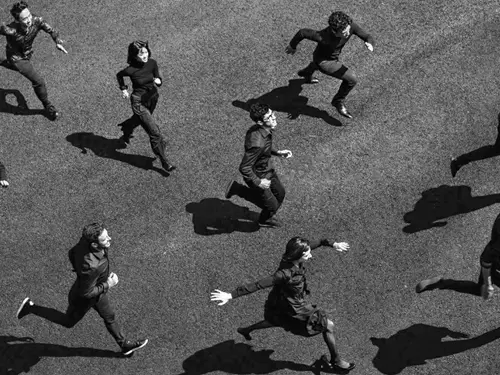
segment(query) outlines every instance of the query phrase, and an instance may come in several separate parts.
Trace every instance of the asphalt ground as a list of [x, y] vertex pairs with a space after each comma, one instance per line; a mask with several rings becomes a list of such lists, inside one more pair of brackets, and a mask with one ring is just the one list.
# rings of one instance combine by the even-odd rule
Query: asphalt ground
[[[466, 165], [453, 180], [449, 170], [449, 158], [495, 142], [500, 97], [498, 67], [499, 7], [496, 1], [344, 1], [196, 1], [100, 2], [83, 5], [64, 0], [55, 3], [44, 0], [32, 4], [32, 9], [61, 31], [69, 55], [60, 54], [49, 37], [41, 34], [35, 42], [34, 66], [47, 80], [50, 98], [62, 113], [61, 119], [52, 123], [37, 112], [41, 107], [26, 79], [10, 71], [1, 69], [0, 158], [8, 169], [10, 188], [0, 191], [0, 299], [0, 374], [71, 374], [277, 374], [312, 373], [309, 366], [327, 351], [321, 337], [299, 338], [277, 328], [254, 333], [252, 342], [245, 342], [235, 328], [262, 319], [265, 290], [218, 307], [208, 296], [215, 287], [225, 291], [274, 272], [288, 239], [297, 235], [313, 238], [324, 236], [351, 244], [351, 251], [343, 255], [325, 247], [314, 252], [309, 268], [310, 299], [326, 310], [334, 322], [341, 355], [358, 364], [352, 374], [498, 374], [498, 295], [489, 302], [467, 295], [440, 290], [417, 295], [414, 288], [419, 280], [441, 274], [451, 278], [476, 280], [479, 269], [478, 261], [498, 212], [498, 157]], [[112, 238], [112, 268], [121, 282], [109, 293], [127, 337], [150, 339], [148, 346], [128, 359], [116, 357], [118, 349], [94, 311], [70, 331], [30, 315], [19, 322], [13, 317], [21, 300], [28, 295], [37, 303], [64, 310], [73, 277], [66, 253], [78, 241], [83, 225], [103, 220]], [[251, 122], [241, 104], [261, 96], [279, 108], [275, 145], [293, 151], [293, 159], [274, 161], [288, 194], [279, 216], [286, 224], [283, 228], [254, 230], [241, 219], [256, 216], [258, 208], [236, 197], [228, 202], [223, 198], [225, 183], [238, 176], [244, 135]], [[125, 66], [127, 43], [136, 39], [147, 39], [165, 77], [156, 116], [169, 143], [168, 153], [179, 169], [166, 178], [158, 170], [158, 161], [151, 167], [152, 154], [146, 134], [138, 128], [129, 148], [116, 151], [117, 125], [131, 115], [129, 103], [121, 98], [114, 74]], [[319, 85], [304, 85], [295, 72], [308, 63], [315, 43], [303, 41], [294, 57], [284, 54], [284, 47], [300, 27], [323, 28], [331, 11], [339, 9], [349, 14], [377, 40], [372, 54], [354, 37], [344, 49], [341, 60], [358, 75], [359, 83], [346, 102], [355, 120], [341, 119], [328, 105], [340, 82], [319, 74]], [[33, 111], [26, 116], [9, 113], [16, 100], [4, 90], [18, 90]]]

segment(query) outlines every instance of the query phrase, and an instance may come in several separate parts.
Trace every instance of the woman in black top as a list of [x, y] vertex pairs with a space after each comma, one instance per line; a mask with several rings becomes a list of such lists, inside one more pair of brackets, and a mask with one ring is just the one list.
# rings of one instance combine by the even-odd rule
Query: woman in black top
[[[140, 124], [147, 133], [150, 139], [151, 147], [155, 155], [159, 158], [163, 168], [168, 172], [172, 172], [176, 167], [170, 164], [165, 154], [166, 142], [159, 129], [152, 115], [156, 107], [159, 96], [157, 88], [162, 85], [162, 77], [156, 61], [150, 58], [151, 52], [147, 42], [139, 41], [135, 41], [129, 45], [127, 62], [129, 66], [117, 73], [117, 79], [121, 89], [123, 98], [130, 98], [134, 115], [122, 124], [124, 133], [122, 139], [125, 143], [129, 143], [134, 129]], [[132, 83], [133, 92], [130, 96], [124, 81], [124, 77], [129, 77]]]
[[325, 311], [318, 308], [305, 300], [305, 295], [309, 294], [306, 281], [306, 270], [304, 263], [312, 257], [311, 250], [321, 246], [330, 246], [341, 252], [349, 249], [348, 242], [332, 243], [326, 239], [309, 242], [308, 240], [298, 237], [294, 237], [287, 244], [285, 253], [276, 272], [272, 275], [255, 282], [249, 283], [238, 287], [230, 293], [217, 290], [211, 293], [211, 301], [218, 301], [220, 306], [226, 303], [231, 299], [252, 293], [258, 290], [272, 287], [264, 307], [264, 320], [247, 327], [238, 328], [238, 332], [244, 336], [246, 340], [251, 340], [250, 333], [255, 330], [276, 327], [281, 327], [294, 334], [307, 337], [313, 336], [322, 333], [332, 358], [328, 364], [331, 369], [345, 373], [353, 369], [355, 365], [341, 359], [336, 347], [335, 339], [333, 333], [334, 323], [327, 318]]

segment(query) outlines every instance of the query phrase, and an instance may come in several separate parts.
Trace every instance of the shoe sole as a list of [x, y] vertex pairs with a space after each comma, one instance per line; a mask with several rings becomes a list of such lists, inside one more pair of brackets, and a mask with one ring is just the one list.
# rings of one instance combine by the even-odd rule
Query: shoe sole
[[122, 354], [126, 356], [131, 354], [137, 350], [142, 348], [147, 345], [148, 341], [148, 340], [147, 338], [143, 344], [128, 351]]
[[29, 297], [26, 297], [21, 304], [16, 313], [16, 318], [19, 319], [19, 316], [21, 312], [24, 308], [26, 304], [27, 303], [31, 300], [30, 299]]

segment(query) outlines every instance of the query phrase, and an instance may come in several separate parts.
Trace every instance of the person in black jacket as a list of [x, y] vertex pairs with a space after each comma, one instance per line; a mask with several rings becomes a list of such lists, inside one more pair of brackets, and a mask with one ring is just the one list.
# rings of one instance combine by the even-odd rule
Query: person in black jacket
[[337, 93], [333, 98], [331, 103], [341, 115], [348, 118], [353, 118], [345, 106], [344, 102], [347, 96], [357, 83], [357, 79], [353, 72], [340, 62], [339, 59], [342, 49], [352, 35], [356, 35], [364, 41], [366, 46], [369, 51], [373, 51], [374, 40], [372, 36], [363, 30], [360, 26], [353, 22], [352, 18], [340, 11], [333, 12], [328, 20], [329, 26], [321, 31], [304, 28], [298, 31], [284, 51], [289, 54], [294, 54], [298, 45], [304, 38], [316, 42], [317, 46], [313, 54], [313, 61], [305, 68], [299, 71], [298, 75], [305, 78], [307, 83], [316, 83], [319, 81], [313, 75], [316, 70], [320, 70], [322, 73], [336, 78], [342, 80], [341, 85]]
[[345, 373], [353, 369], [356, 364], [347, 362], [340, 357], [333, 332], [334, 324], [327, 316], [325, 311], [306, 301], [304, 297], [310, 293], [307, 287], [305, 262], [312, 258], [311, 250], [321, 246], [330, 246], [341, 252], [349, 250], [349, 244], [345, 242], [331, 243], [327, 238], [310, 242], [302, 237], [294, 237], [287, 244], [279, 266], [275, 273], [256, 282], [251, 282], [236, 288], [230, 294], [217, 289], [211, 293], [211, 300], [223, 305], [231, 299], [236, 298], [253, 293], [259, 290], [272, 287], [264, 308], [264, 320], [250, 326], [238, 328], [237, 332], [244, 336], [246, 340], [251, 340], [250, 333], [257, 330], [275, 327], [280, 327], [296, 335], [310, 337], [321, 333], [330, 352], [331, 360], [327, 363], [331, 369]]
[[[163, 79], [157, 63], [151, 56], [151, 51], [147, 42], [139, 41], [135, 41], [128, 46], [128, 57], [127, 61], [129, 66], [117, 73], [117, 77], [118, 83], [122, 92], [122, 97], [126, 99], [130, 97], [131, 104], [134, 115], [122, 124], [123, 134], [122, 139], [125, 143], [129, 143], [134, 129], [140, 124], [148, 135], [153, 153], [159, 158], [163, 168], [168, 174], [176, 169], [168, 160], [166, 156], [166, 142], [161, 132], [159, 127], [152, 116], [157, 104], [159, 97], [157, 86], [161, 86]], [[132, 82], [133, 91], [130, 96], [123, 78], [128, 76]]]
[[129, 355], [148, 344], [148, 339], [135, 341], [127, 340], [124, 336], [115, 318], [115, 312], [109, 300], [107, 292], [119, 282], [116, 274], [110, 271], [108, 253], [111, 242], [111, 238], [102, 224], [98, 223], [93, 223], [84, 227], [80, 241], [69, 253], [69, 258], [77, 277], [69, 293], [69, 305], [65, 313], [49, 308], [34, 304], [32, 300], [28, 297], [24, 299], [15, 315], [19, 320], [29, 314], [33, 314], [65, 327], [70, 328], [77, 324], [92, 307], [98, 313], [103, 320], [108, 331], [121, 348], [124, 355]]

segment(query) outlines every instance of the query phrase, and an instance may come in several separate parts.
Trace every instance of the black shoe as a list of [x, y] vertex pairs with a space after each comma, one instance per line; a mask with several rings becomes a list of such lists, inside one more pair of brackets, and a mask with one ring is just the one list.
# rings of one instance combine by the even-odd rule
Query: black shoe
[[134, 341], [126, 340], [122, 345], [122, 351], [123, 355], [127, 356], [130, 355], [137, 350], [143, 347], [148, 343], [148, 339], [144, 339], [146, 340], [142, 340]]
[[461, 163], [460, 165], [456, 159], [457, 158], [452, 158], [450, 164], [450, 168], [453, 179], [462, 166]]
[[177, 167], [173, 165], [169, 164], [167, 164], [163, 166], [164, 170], [169, 173], [172, 172], [177, 169]]
[[263, 222], [259, 221], [258, 223], [260, 227], [274, 228], [278, 228], [282, 226], [281, 222], [274, 218], [271, 218]]
[[337, 101], [336, 102], [332, 102], [332, 104], [337, 110], [339, 114], [347, 118], [352, 119], [353, 117], [348, 111], [343, 102]]
[[54, 121], [59, 117], [59, 114], [55, 107], [53, 105], [49, 105], [45, 107], [46, 116], [49, 120]]
[[239, 333], [248, 341], [252, 340], [252, 338], [248, 332], [242, 328], [238, 328], [237, 331]]
[[21, 304], [17, 311], [16, 315], [17, 319], [21, 319], [22, 318], [30, 313], [30, 307], [34, 305], [34, 304], [29, 297], [26, 297]]
[[235, 195], [234, 187], [235, 187], [236, 182], [233, 180], [231, 180], [226, 187], [225, 193], [225, 197], [226, 199], [230, 199], [231, 197]]
[[334, 372], [340, 374], [346, 374], [348, 373], [356, 367], [355, 363], [349, 363], [349, 365], [347, 368], [341, 367], [335, 363], [329, 362], [326, 356], [327, 355], [323, 355], [320, 360], [324, 364], [325, 368], [328, 372]]
[[428, 291], [433, 290], [439, 288], [440, 284], [443, 280], [442, 276], [438, 276], [430, 279], [423, 280], [417, 284], [416, 289], [416, 293], [421, 293], [425, 291]]
[[306, 83], [313, 84], [319, 83], [319, 80], [311, 74], [306, 73], [304, 70], [301, 70], [297, 72], [298, 76], [299, 76], [304, 78]]

